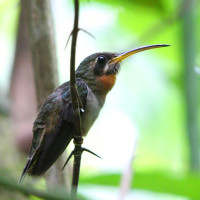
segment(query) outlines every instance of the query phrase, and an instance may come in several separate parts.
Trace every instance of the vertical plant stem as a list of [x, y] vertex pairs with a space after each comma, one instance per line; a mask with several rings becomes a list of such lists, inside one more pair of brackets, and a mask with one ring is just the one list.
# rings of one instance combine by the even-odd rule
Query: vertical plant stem
[[189, 142], [190, 154], [190, 166], [192, 170], [199, 170], [200, 168], [199, 137], [198, 123], [197, 118], [198, 96], [198, 84], [197, 75], [194, 70], [195, 64], [196, 48], [196, 44], [197, 42], [195, 32], [196, 32], [195, 27], [195, 1], [193, 0], [184, 0], [185, 8], [187, 8], [184, 16], [183, 17], [182, 34], [183, 32], [183, 59], [185, 67], [185, 90], [186, 104], [187, 126], [187, 130]]
[[12, 72], [11, 85], [10, 89], [11, 105], [10, 109], [13, 126], [13, 134], [15, 135], [15, 139], [18, 147], [21, 151], [27, 154], [29, 153], [32, 137], [32, 125], [35, 118], [37, 112], [36, 103], [36, 93], [35, 89], [34, 80], [31, 51], [29, 42], [30, 40], [28, 30], [28, 26], [27, 19], [28, 11], [27, 7], [28, 3], [27, 1], [20, 1], [20, 14], [17, 35], [16, 47], [15, 51], [15, 55]]
[[75, 71], [75, 63], [76, 47], [78, 31], [79, 12], [79, 2], [78, 0], [74, 0], [74, 12], [75, 10], [74, 25], [72, 35], [71, 53], [70, 64], [70, 81], [71, 85], [75, 85], [76, 84]]
[[72, 103], [74, 114], [74, 142], [75, 146], [74, 151], [74, 160], [73, 169], [72, 182], [71, 195], [71, 199], [76, 199], [77, 192], [79, 179], [80, 169], [81, 162], [82, 148], [81, 146], [83, 141], [82, 136], [81, 122], [80, 111], [80, 107], [79, 103], [80, 103], [78, 94], [76, 86], [75, 67], [75, 63], [76, 47], [77, 37], [79, 29], [78, 27], [79, 15], [79, 0], [74, 0], [74, 6], [75, 12], [74, 25], [72, 33], [71, 57], [70, 62], [70, 77], [71, 93]]
[[50, 0], [42, 0], [44, 1], [36, 0], [31, 0], [29, 3], [30, 12], [29, 13], [29, 20], [30, 32], [32, 51], [33, 61], [34, 67], [35, 81], [37, 93], [37, 100], [40, 105], [44, 99], [56, 88], [58, 84], [57, 61], [56, 53], [55, 48], [55, 38], [54, 27], [50, 3]]
[[74, 155], [73, 171], [72, 185], [72, 189], [71, 194], [72, 199], [76, 199], [78, 186], [79, 179], [80, 169], [81, 161], [81, 157], [82, 153], [80, 148], [80, 152]]
[[[38, 107], [40, 106], [42, 102], [48, 95], [54, 91], [58, 84], [57, 61], [56, 53], [55, 49], [55, 41], [54, 26], [52, 16], [50, 0], [30, 0], [32, 1], [27, 1], [28, 5], [29, 12], [29, 29], [31, 45], [32, 48], [33, 66], [35, 81], [37, 99]], [[57, 160], [55, 164], [50, 171], [46, 173], [46, 178], [47, 186], [54, 187], [55, 185], [66, 184], [67, 179], [60, 173], [61, 167], [65, 161], [61, 158]]]
[[137, 136], [138, 135], [134, 134], [135, 140], [132, 151], [130, 158], [130, 160], [127, 164], [127, 165], [122, 175], [120, 186], [120, 192], [118, 200], [122, 200], [125, 199], [131, 187], [131, 182], [133, 182], [133, 175], [134, 173], [133, 164], [135, 157], [136, 148], [138, 140], [137, 142]]
[[76, 49], [77, 37], [79, 29], [78, 30], [79, 12], [79, 0], [74, 0], [75, 10], [74, 26], [72, 36], [71, 52], [70, 65], [70, 77], [71, 93], [72, 103], [74, 114], [75, 132], [74, 137], [81, 138], [82, 138], [81, 124], [80, 113], [79, 102], [77, 94], [78, 94], [76, 86], [75, 67], [75, 61]]

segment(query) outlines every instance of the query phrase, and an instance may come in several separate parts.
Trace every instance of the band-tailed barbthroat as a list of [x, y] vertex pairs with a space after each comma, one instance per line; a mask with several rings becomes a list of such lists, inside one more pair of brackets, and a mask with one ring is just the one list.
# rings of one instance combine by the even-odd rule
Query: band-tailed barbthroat
[[[66, 82], [59, 87], [45, 99], [39, 111], [36, 119], [33, 125], [33, 136], [32, 143], [28, 159], [21, 178], [28, 172], [29, 175], [37, 176], [42, 174], [48, 170], [66, 148], [72, 139], [73, 138], [74, 126], [73, 113], [70, 90], [70, 82]], [[152, 45], [131, 50], [124, 53], [112, 53], [106, 52], [93, 54], [84, 59], [76, 70], [76, 77], [77, 89], [85, 111], [81, 113], [82, 131], [85, 136], [97, 118], [102, 107], [103, 107], [107, 93], [112, 89], [115, 83], [117, 74], [120, 68], [121, 61], [134, 54], [145, 50], [169, 46], [170, 45]]]

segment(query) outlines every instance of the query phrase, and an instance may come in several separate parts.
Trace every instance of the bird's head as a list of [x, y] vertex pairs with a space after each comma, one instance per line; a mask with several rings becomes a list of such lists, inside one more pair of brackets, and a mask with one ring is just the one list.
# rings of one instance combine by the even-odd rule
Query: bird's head
[[154, 45], [146, 46], [138, 48], [122, 53], [111, 53], [107, 52], [97, 53], [91, 55], [84, 59], [80, 64], [76, 72], [76, 77], [79, 77], [86, 81], [86, 82], [91, 88], [91, 89], [105, 93], [107, 93], [114, 86], [116, 78], [116, 74], [117, 74], [120, 68], [121, 61], [134, 54], [142, 51], [151, 49], [169, 46], [169, 45], [162, 44], [160, 45]]

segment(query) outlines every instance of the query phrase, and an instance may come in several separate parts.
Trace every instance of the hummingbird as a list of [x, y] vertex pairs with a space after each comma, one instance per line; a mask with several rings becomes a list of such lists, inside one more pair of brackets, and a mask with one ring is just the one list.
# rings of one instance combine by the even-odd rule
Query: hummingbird
[[[44, 100], [40, 108], [36, 119], [34, 122], [32, 131], [33, 135], [32, 142], [29, 155], [20, 180], [22, 180], [26, 173], [33, 176], [39, 176], [46, 172], [63, 152], [73, 138], [74, 130], [74, 121], [72, 104], [70, 86], [70, 82], [66, 82], [60, 86]], [[108, 93], [113, 87], [116, 81], [116, 76], [119, 72], [121, 61], [134, 54], [146, 50], [169, 46], [165, 44], [159, 44], [155, 45], [152, 45], [141, 47], [122, 53], [111, 53], [109, 52], [95, 53], [85, 58], [80, 64], [75, 72], [77, 88], [78, 93], [83, 106], [84, 112], [81, 112], [81, 120], [83, 136], [86, 136], [89, 130], [97, 118], [105, 102], [106, 97]]]

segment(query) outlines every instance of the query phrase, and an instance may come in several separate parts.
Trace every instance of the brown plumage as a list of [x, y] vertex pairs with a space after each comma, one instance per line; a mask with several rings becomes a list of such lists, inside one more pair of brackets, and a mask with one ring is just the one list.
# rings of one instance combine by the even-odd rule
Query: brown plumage
[[[27, 162], [24, 169], [20, 180], [22, 180], [25, 174], [28, 173], [29, 175], [38, 176], [47, 171], [65, 149], [73, 138], [74, 128], [73, 112], [71, 98], [70, 83], [66, 82], [55, 90], [54, 92], [47, 97], [40, 108], [36, 119], [33, 126], [33, 137], [30, 151]], [[120, 67], [120, 62], [127, 57], [135, 53], [145, 50], [167, 46], [169, 45], [153, 45], [132, 50], [121, 54], [115, 53], [108, 53], [106, 52], [93, 54], [85, 59], [79, 66], [76, 72], [77, 89], [84, 108], [85, 112], [81, 113], [82, 128], [82, 132], [86, 135], [98, 116], [100, 111], [104, 104], [107, 93], [111, 90], [115, 83], [116, 77]]]

